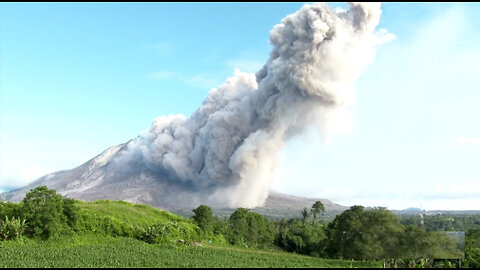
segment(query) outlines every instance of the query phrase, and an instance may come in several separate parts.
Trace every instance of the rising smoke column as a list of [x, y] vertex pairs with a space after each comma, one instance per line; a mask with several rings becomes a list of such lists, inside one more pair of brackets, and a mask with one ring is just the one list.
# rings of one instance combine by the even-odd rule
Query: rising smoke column
[[255, 207], [262, 204], [268, 196], [269, 185], [277, 160], [277, 154], [292, 137], [303, 133], [313, 125], [324, 131], [332, 113], [342, 109], [353, 100], [354, 82], [373, 59], [376, 47], [383, 40], [382, 33], [373, 33], [381, 15], [380, 4], [353, 3], [348, 11], [334, 11], [325, 4], [304, 5], [299, 11], [286, 17], [270, 31], [270, 41], [273, 46], [269, 59], [262, 69], [255, 74], [247, 74], [236, 70], [234, 75], [217, 88], [212, 89], [204, 102], [189, 118], [179, 115], [162, 116], [155, 119], [150, 129], [128, 144], [128, 157], [139, 159], [149, 168], [163, 171], [180, 184], [192, 186], [191, 198], [211, 205], [234, 207]]

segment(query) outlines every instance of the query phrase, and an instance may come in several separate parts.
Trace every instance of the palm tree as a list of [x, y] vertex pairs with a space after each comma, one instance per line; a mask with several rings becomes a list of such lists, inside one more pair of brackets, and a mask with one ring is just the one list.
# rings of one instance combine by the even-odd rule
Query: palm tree
[[302, 218], [304, 222], [307, 221], [310, 215], [310, 213], [307, 207], [304, 208], [300, 211], [302, 215]]

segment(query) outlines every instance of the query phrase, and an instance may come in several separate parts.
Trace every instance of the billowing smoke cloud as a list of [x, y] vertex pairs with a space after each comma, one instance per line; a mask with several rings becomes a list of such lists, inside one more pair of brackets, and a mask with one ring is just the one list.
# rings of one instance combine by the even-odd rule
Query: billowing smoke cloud
[[306, 5], [297, 12], [286, 17], [270, 31], [270, 41], [273, 46], [269, 59], [262, 69], [255, 74], [247, 74], [236, 70], [234, 75], [217, 88], [212, 89], [204, 102], [188, 119], [180, 115], [162, 116], [155, 119], [150, 129], [128, 144], [127, 159], [140, 159], [147, 167], [162, 171], [180, 184], [192, 186], [191, 199], [212, 205], [221, 205], [229, 207], [254, 207], [262, 204], [268, 195], [269, 185], [277, 161], [276, 156], [288, 140], [314, 126], [326, 133], [331, 114], [346, 107], [353, 99], [353, 84], [373, 58], [376, 46], [382, 42], [385, 32], [373, 33], [381, 15], [380, 4], [356, 4], [351, 4], [348, 11], [339, 10], [335, 11], [325, 4]]

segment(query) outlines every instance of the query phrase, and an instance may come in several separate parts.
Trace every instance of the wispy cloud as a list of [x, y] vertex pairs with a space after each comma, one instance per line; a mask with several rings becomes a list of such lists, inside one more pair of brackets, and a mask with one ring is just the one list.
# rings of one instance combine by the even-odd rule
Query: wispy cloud
[[0, 175], [0, 185], [1, 189], [21, 187], [26, 185], [34, 181], [52, 171], [52, 170], [41, 165], [35, 164], [30, 164], [30, 165], [17, 169], [19, 170], [14, 170], [6, 172], [2, 172]]

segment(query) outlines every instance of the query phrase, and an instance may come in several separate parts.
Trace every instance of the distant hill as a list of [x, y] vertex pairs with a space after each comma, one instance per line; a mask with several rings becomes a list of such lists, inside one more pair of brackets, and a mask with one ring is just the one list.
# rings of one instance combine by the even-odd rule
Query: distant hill
[[422, 210], [423, 209], [412, 207], [408, 208], [402, 210], [398, 210], [398, 211], [409, 212], [421, 212]]

